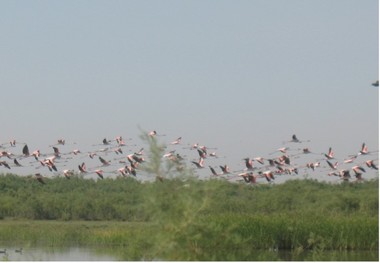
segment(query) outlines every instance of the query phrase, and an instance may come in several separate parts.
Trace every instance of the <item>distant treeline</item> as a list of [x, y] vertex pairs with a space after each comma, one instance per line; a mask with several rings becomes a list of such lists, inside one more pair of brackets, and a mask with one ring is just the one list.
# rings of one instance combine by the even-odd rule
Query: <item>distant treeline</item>
[[140, 182], [131, 178], [123, 178], [99, 180], [84, 179], [76, 177], [69, 179], [59, 177], [44, 180], [48, 182], [44, 186], [31, 177], [24, 177], [10, 174], [0, 175], [0, 218], [40, 219], [53, 220], [108, 220], [131, 221], [151, 221], [158, 216], [174, 217], [180, 219], [187, 213], [195, 212], [194, 209], [199, 209], [198, 213], [204, 216], [209, 215], [231, 214], [248, 216], [285, 214], [291, 216], [295, 215], [311, 217], [315, 216], [332, 217], [340, 216], [345, 217], [359, 216], [363, 218], [377, 217], [379, 204], [378, 189], [378, 180], [358, 183], [351, 183], [333, 184], [308, 180], [293, 180], [277, 185], [250, 185], [231, 183], [221, 180], [214, 180], [202, 181], [195, 179], [167, 179], [162, 182]]

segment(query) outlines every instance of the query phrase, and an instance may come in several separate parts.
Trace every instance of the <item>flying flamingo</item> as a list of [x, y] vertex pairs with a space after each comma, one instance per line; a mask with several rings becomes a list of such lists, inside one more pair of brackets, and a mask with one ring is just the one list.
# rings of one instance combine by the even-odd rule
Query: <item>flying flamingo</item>
[[344, 180], [344, 181], [348, 181], [351, 176], [349, 170], [341, 170], [339, 173], [340, 178]]
[[272, 171], [267, 171], [263, 172], [260, 172], [258, 173], [265, 177], [268, 182], [270, 182], [274, 181], [275, 178]]
[[7, 169], [11, 169], [11, 168], [7, 162], [5, 161], [0, 161], [0, 166], [3, 166], [7, 168]]
[[149, 131], [148, 136], [152, 137], [159, 136], [167, 136], [164, 134], [158, 134], [156, 130], [154, 130], [150, 132]]
[[60, 157], [60, 152], [58, 148], [57, 147], [53, 147], [54, 153], [54, 154], [56, 157]]
[[197, 149], [199, 145], [199, 143], [195, 143], [191, 145], [190, 149]]
[[111, 141], [112, 140], [107, 140], [105, 137], [102, 142], [104, 146], [105, 145], [109, 145]]
[[148, 135], [152, 137], [156, 136], [157, 134], [158, 133], [154, 130], [148, 133]]
[[97, 155], [95, 152], [92, 152], [87, 155], [92, 159]]
[[306, 166], [308, 168], [310, 168], [314, 171], [316, 167], [319, 167], [320, 166], [320, 162], [315, 162], [317, 163], [310, 162], [312, 163], [307, 163]]
[[362, 167], [358, 165], [356, 165], [351, 168], [355, 173], [366, 172], [366, 170]]
[[293, 134], [291, 139], [290, 141], [286, 141], [282, 143], [284, 144], [288, 142], [293, 143], [297, 143], [310, 142], [310, 140], [308, 140], [302, 141], [297, 138], [296, 134]]
[[75, 155], [77, 155], [82, 152], [78, 149], [75, 149], [71, 152]]
[[136, 177], [137, 173], [136, 172], [136, 163], [134, 164], [129, 165], [131, 166], [127, 166], [125, 167], [129, 174], [131, 174]]
[[3, 151], [1, 152], [0, 153], [0, 159], [2, 157], [6, 157], [10, 159], [11, 159], [11, 157], [13, 154], [9, 152]]
[[200, 158], [206, 158], [207, 156], [207, 152], [201, 149], [197, 149], [198, 153]]
[[68, 179], [70, 179], [74, 174], [72, 170], [63, 170], [63, 175]]
[[169, 144], [176, 145], [180, 144], [180, 143], [182, 139], [182, 137], [179, 137], [174, 141]]
[[136, 162], [138, 163], [142, 163], [144, 162], [144, 158], [137, 155], [136, 154], [136, 153], [132, 154], [131, 154], [127, 156], [128, 161], [132, 164], [132, 163]]
[[87, 173], [87, 169], [85, 163], [84, 162], [80, 165], [78, 165], [78, 167], [81, 173]]
[[324, 156], [328, 159], [334, 159], [334, 152], [333, 152], [331, 147], [329, 147], [329, 150], [327, 154], [324, 154]]
[[101, 179], [104, 179], [103, 175], [104, 171], [100, 169], [98, 169], [94, 171]]
[[253, 158], [253, 160], [258, 162], [263, 165], [264, 163], [264, 158], [262, 157], [257, 157]]
[[318, 154], [311, 151], [310, 150], [308, 147], [304, 147], [306, 148], [299, 149], [297, 150], [302, 150], [302, 152], [297, 154], [292, 155], [294, 156], [298, 156], [302, 154]]
[[172, 157], [175, 153], [176, 150], [171, 150], [173, 151], [169, 151], [169, 152], [164, 154], [163, 157], [164, 158], [168, 158]]
[[379, 152], [377, 151], [368, 151], [368, 148], [366, 144], [364, 143], [363, 142], [361, 149], [358, 154], [359, 155], [365, 155], [370, 154], [375, 152]]
[[247, 172], [243, 173], [237, 174], [242, 177], [243, 177], [243, 178], [246, 183], [250, 183], [255, 184], [256, 182], [256, 180], [257, 176], [252, 173], [254, 172]]
[[204, 168], [204, 160], [201, 156], [198, 161], [199, 162], [192, 161], [193, 165], [194, 163], [198, 169]]
[[290, 149], [287, 147], [283, 147], [281, 148], [280, 148], [275, 151], [270, 153], [270, 155], [271, 155], [277, 152], [278, 151], [279, 151], [286, 154], [286, 151]]
[[38, 159], [40, 155], [40, 150], [34, 150], [36, 151], [32, 152], [31, 156], [35, 156], [34, 157], [38, 162]]
[[212, 174], [212, 175], [217, 176], [219, 175], [215, 170], [213, 167], [209, 166], [210, 170]]
[[139, 151], [134, 153], [134, 155], [138, 155], [139, 156], [144, 154], [144, 148], [141, 148]]
[[365, 162], [368, 167], [373, 169], [378, 170], [378, 167], [375, 165], [373, 160], [368, 160]]
[[230, 172], [229, 167], [226, 165], [222, 166], [220, 166], [221, 170], [222, 170], [222, 174], [229, 174]]
[[31, 156], [30, 155], [29, 149], [27, 144], [25, 144], [22, 150], [22, 152], [24, 156], [25, 157]]
[[252, 170], [254, 169], [253, 164], [253, 163], [252, 159], [248, 158], [244, 158], [246, 159], [242, 159], [245, 161], [245, 165], [248, 170]]
[[290, 158], [286, 155], [282, 155], [282, 156], [278, 158], [279, 162], [280, 165], [284, 165], [285, 164], [290, 165]]
[[16, 140], [14, 139], [10, 141], [10, 145], [11, 147], [15, 147], [16, 145]]
[[57, 169], [53, 161], [53, 160], [48, 158], [48, 159], [45, 160], [45, 162], [50, 171], [55, 170], [53, 171], [57, 171]]
[[208, 154], [210, 155], [208, 156], [218, 158], [217, 154], [215, 153], [217, 152], [213, 152]]
[[99, 155], [99, 159], [102, 164], [102, 166], [109, 166], [110, 165], [110, 161], [106, 161], [105, 159], [100, 156]]
[[129, 174], [128, 173], [126, 169], [126, 167], [121, 167], [123, 168], [119, 168], [117, 171], [120, 173], [122, 173], [120, 174], [125, 177]]
[[13, 160], [15, 165], [18, 167], [22, 167], [22, 165], [18, 162], [16, 158]]
[[123, 152], [121, 148], [119, 146], [117, 149], [116, 147], [113, 151], [117, 154], [123, 154]]
[[348, 159], [344, 160], [344, 163], [351, 163], [358, 157], [355, 155], [353, 156], [352, 156]]
[[335, 164], [333, 164], [328, 160], [326, 160], [326, 161], [330, 167], [331, 169], [336, 170], [338, 165], [338, 162], [335, 162]]
[[363, 143], [360, 152], [359, 150], [359, 155], [364, 155], [369, 153], [368, 150], [368, 148], [365, 143]]
[[126, 145], [124, 139], [123, 141], [122, 136], [117, 136], [115, 139], [119, 147], [120, 146], [125, 146]]
[[300, 143], [300, 141], [296, 136], [296, 134], [293, 134], [292, 136], [292, 140], [290, 142]]
[[354, 172], [355, 176], [357, 180], [358, 181], [363, 179], [362, 176], [362, 172], [365, 172], [365, 169], [362, 167], [357, 165], [351, 168]]

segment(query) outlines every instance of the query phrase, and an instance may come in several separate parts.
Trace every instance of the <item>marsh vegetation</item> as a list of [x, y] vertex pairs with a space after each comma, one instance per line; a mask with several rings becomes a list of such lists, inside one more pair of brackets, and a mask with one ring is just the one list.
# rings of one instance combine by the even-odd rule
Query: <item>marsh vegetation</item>
[[[33, 178], [7, 174], [0, 176], [0, 243], [21, 244], [31, 246], [93, 246], [118, 248], [121, 252], [120, 259], [129, 260], [153, 259], [176, 260], [277, 260], [272, 258], [257, 258], [257, 251], [290, 251], [290, 259], [298, 259], [303, 253], [312, 251], [315, 259], [315, 253], [331, 251], [371, 251], [378, 260], [378, 208], [379, 204], [378, 187], [378, 180], [336, 184], [324, 183], [311, 180], [293, 180], [277, 185], [257, 185], [241, 183], [231, 183], [225, 180], [216, 179], [201, 181], [181, 170], [182, 176], [173, 176], [173, 173], [179, 173], [178, 167], [160, 163], [159, 158], [152, 163], [147, 163], [147, 169], [159, 179], [149, 182], [141, 182], [130, 177], [124, 178], [97, 180], [85, 179], [75, 176], [68, 180], [64, 177], [46, 179], [46, 184], [42, 185]], [[319, 261], [328, 259], [319, 257]]]

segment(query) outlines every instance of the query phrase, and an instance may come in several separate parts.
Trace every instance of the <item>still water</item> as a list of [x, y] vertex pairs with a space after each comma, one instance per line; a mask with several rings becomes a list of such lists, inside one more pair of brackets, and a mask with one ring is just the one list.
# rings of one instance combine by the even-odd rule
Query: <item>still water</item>
[[[9, 247], [3, 246], [0, 250], [2, 252], [6, 249], [5, 253], [1, 253], [0, 254], [0, 261], [122, 261], [135, 260], [126, 255], [124, 249], [120, 247], [101, 248], [95, 247], [61, 247], [57, 248], [51, 247], [23, 247], [20, 252], [20, 247]], [[378, 251], [303, 251], [299, 253], [294, 251], [284, 250], [273, 251], [267, 250], [257, 250], [248, 258], [240, 259], [240, 260], [259, 261], [379, 261], [379, 256]], [[164, 259], [147, 259], [141, 258], [142, 261], [148, 260], [159, 261], [166, 260]], [[235, 251], [231, 251], [231, 255], [237, 252]], [[237, 254], [236, 260], [239, 261], [239, 257]]]
[[97, 249], [93, 248], [40, 248], [36, 247], [22, 248], [22, 249], [14, 247], [5, 248], [5, 253], [0, 253], [0, 259], [3, 261], [114, 261], [118, 260], [116, 257], [102, 253], [98, 253]]

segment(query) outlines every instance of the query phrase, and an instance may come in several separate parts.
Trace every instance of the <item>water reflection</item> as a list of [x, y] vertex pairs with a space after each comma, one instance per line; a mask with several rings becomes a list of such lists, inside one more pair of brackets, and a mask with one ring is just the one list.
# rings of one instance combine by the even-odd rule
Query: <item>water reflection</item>
[[0, 259], [3, 261], [116, 261], [117, 259], [111, 254], [98, 253], [98, 251], [94, 248], [84, 248], [80, 247], [60, 248], [53, 247], [49, 248], [31, 248], [23, 248], [22, 251], [17, 251], [21, 248], [12, 247], [10, 248], [6, 248], [6, 253], [0, 255]]
[[[20, 251], [20, 247], [4, 247], [0, 249], [6, 249], [6, 253], [0, 253], [0, 261], [121, 261], [136, 260], [139, 256], [137, 251], [133, 253], [135, 255], [129, 255], [126, 249], [122, 247], [110, 247], [106, 248], [94, 247], [25, 247]], [[305, 251], [299, 252], [287, 250], [280, 250], [276, 251], [270, 250], [257, 250], [243, 255], [237, 251], [230, 251], [229, 258], [234, 258], [238, 261], [314, 261], [378, 261], [379, 257], [378, 251], [337, 251], [333, 250], [313, 251]], [[141, 254], [139, 260], [146, 260]], [[171, 258], [162, 260], [173, 260]], [[216, 255], [219, 252], [215, 251]], [[150, 260], [157, 260], [155, 259], [147, 259]], [[217, 260], [223, 260], [222, 258]]]

